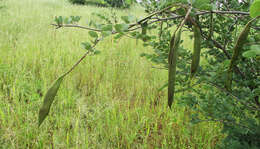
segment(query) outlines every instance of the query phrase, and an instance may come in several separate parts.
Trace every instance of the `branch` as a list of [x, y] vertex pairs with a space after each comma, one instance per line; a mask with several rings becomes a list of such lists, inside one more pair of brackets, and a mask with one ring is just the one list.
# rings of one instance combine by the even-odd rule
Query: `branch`
[[[184, 18], [187, 16], [185, 15], [170, 14], [172, 15], [171, 17], [163, 18], [151, 18], [154, 16], [164, 12], [171, 8], [175, 6], [180, 6], [177, 4], [175, 4], [153, 13], [138, 21], [137, 22], [137, 23], [130, 24], [128, 29], [126, 32], [132, 31], [142, 28], [140, 27], [133, 28], [134, 27], [140, 25], [141, 23], [150, 19], [155, 19], [155, 20], [148, 23], [148, 24], [152, 24], [160, 21], [164, 21], [176, 19], [180, 18]], [[249, 13], [248, 12], [234, 11], [202, 11], [194, 14], [195, 15], [203, 15], [211, 13], [226, 14], [234, 14], [249, 15]], [[54, 24], [50, 24], [57, 27], [57, 29], [63, 27], [72, 27], [84, 29], [98, 32], [102, 32], [102, 30], [88, 27], [84, 26], [77, 25], [73, 24], [60, 24], [62, 25]], [[216, 44], [218, 48], [223, 49], [223, 47], [218, 45], [220, 45], [221, 44]], [[113, 31], [112, 30], [112, 34], [115, 34], [119, 32]], [[225, 52], [223, 52], [227, 55], [229, 53]], [[131, 29], [132, 27], [133, 29]], [[229, 55], [228, 57], [230, 57]]]
[[[237, 14], [244, 15], [249, 15], [249, 12], [235, 11], [201, 11], [194, 14], [196, 16], [208, 14], [214, 13], [219, 14], [235, 14], [239, 15]], [[163, 18], [158, 19], [157, 21], [162, 21], [171, 20], [173, 19], [185, 17], [183, 14], [182, 16], [175, 14], [171, 14], [171, 17]]]
[[99, 32], [103, 31], [102, 30], [91, 28], [83, 26], [71, 24], [63, 24], [59, 25], [55, 24], [50, 24], [57, 27], [57, 29], [63, 27], [73, 27], [71, 28], [75, 27], [73, 28], [79, 28], [93, 31]]
[[216, 11], [212, 10], [214, 11], [206, 11], [210, 13], [210, 12], [214, 13], [223, 14], [231, 14], [244, 15], [249, 15], [249, 12], [235, 11]]
[[250, 108], [254, 110], [260, 111], [260, 109], [258, 108], [249, 106], [248, 104], [241, 99], [234, 95], [230, 92], [225, 89], [224, 89], [213, 83], [206, 81], [208, 82], [203, 81], [205, 82], [201, 82], [209, 85], [210, 85], [214, 87], [220, 91], [226, 93], [231, 96], [231, 97], [235, 99], [248, 108]]
[[130, 24], [129, 29], [135, 26], [140, 24], [145, 21], [149, 19], [155, 15], [159, 14], [175, 6], [176, 5], [172, 5], [170, 6], [165, 8], [159, 11], [153, 13], [140, 20], [136, 23], [132, 24]]

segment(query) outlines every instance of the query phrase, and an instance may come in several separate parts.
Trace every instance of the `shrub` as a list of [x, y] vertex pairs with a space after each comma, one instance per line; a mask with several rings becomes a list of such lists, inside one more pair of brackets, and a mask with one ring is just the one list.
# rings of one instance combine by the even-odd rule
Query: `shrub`
[[123, 8], [129, 8], [130, 6], [133, 2], [133, 0], [105, 0], [107, 3], [108, 4], [112, 7]]
[[69, 2], [71, 2], [73, 4], [79, 4], [83, 5], [87, 2], [84, 0], [69, 0]]
[[71, 2], [73, 4], [89, 5], [93, 5], [107, 7], [125, 8], [129, 8], [130, 6], [134, 1], [135, 0], [69, 0], [69, 2]]

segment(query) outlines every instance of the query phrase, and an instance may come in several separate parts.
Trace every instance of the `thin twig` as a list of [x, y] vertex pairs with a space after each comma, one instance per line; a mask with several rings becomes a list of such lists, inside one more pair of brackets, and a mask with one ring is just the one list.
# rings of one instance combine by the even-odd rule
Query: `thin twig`
[[[200, 11], [202, 12], [198, 12], [194, 14], [195, 16], [208, 14], [212, 13], [223, 14], [236, 14], [245, 15], [249, 15], [249, 12], [235, 11]], [[173, 16], [164, 18], [158, 18], [156, 21], [156, 22], [159, 21], [173, 20], [173, 19], [185, 17], [184, 15], [170, 14]]]
[[[87, 52], [85, 52], [83, 56], [71, 67], [68, 71], [63, 74], [63, 76], [65, 76], [75, 69], [76, 66], [81, 62], [82, 62], [82, 60], [90, 53], [89, 49]], [[91, 48], [93, 49], [99, 42], [100, 41], [103, 39], [97, 39], [94, 44]]]
[[225, 89], [224, 89], [213, 83], [206, 81], [208, 82], [203, 81], [205, 82], [201, 82], [209, 85], [210, 85], [214, 87], [219, 90], [219, 91], [224, 92], [231, 96], [231, 97], [235, 99], [248, 108], [250, 108], [254, 110], [260, 111], [260, 109], [258, 108], [249, 106], [249, 105], [242, 100], [236, 96], [234, 95], [230, 92]]
[[148, 19], [149, 19], [154, 16], [163, 12], [175, 6], [176, 5], [172, 5], [170, 6], [165, 8], [159, 11], [157, 11], [151, 14], [140, 20], [136, 23], [132, 24], [129, 25], [129, 29], [135, 26], [140, 24]]
[[57, 29], [63, 27], [71, 27], [84, 29], [98, 32], [101, 32], [102, 30], [91, 28], [83, 26], [72, 24], [60, 24], [62, 25], [54, 24], [50, 24], [57, 27]]

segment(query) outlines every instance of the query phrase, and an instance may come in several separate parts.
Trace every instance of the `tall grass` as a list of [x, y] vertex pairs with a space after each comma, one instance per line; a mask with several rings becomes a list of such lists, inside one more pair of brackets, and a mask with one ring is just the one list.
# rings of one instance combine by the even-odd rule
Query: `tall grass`
[[109, 13], [114, 12], [119, 16], [130, 13], [140, 16], [143, 12], [141, 8], [136, 7], [129, 10], [112, 10], [108, 8], [99, 8], [87, 6], [80, 6], [72, 5], [62, 0], [8, 0], [0, 2], [4, 6], [0, 11], [0, 131], [0, 148], [87, 148], [192, 148], [203, 149], [214, 148], [216, 143], [222, 138], [218, 124], [214, 123], [203, 123], [191, 126], [188, 122], [191, 111], [182, 107], [174, 105], [171, 112], [166, 106], [166, 90], [159, 93], [157, 89], [167, 81], [167, 72], [160, 69], [153, 69], [148, 61], [139, 57], [140, 53], [152, 50], [133, 40], [126, 37], [117, 42], [108, 39], [96, 47], [103, 52], [99, 55], [87, 57], [63, 82], [53, 105], [49, 116], [40, 128], [37, 127], [37, 117], [42, 98], [48, 87], [55, 79], [72, 65], [85, 51], [80, 48], [80, 43], [89, 39], [87, 31], [76, 29], [56, 29], [50, 25], [54, 17], [60, 15], [65, 16], [76, 15], [83, 16], [81, 24], [86, 24], [86, 20], [96, 19], [90, 13], [95, 12]]

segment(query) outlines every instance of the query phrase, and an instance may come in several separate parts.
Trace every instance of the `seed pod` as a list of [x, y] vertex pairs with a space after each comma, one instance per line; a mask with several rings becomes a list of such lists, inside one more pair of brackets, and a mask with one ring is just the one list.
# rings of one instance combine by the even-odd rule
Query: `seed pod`
[[142, 32], [142, 39], [144, 42], [148, 40], [146, 38], [147, 28], [148, 24], [147, 21], [141, 24]]
[[62, 75], [62, 76], [58, 78], [55, 82], [48, 90], [44, 98], [44, 101], [42, 107], [40, 108], [39, 115], [39, 121], [38, 126], [40, 126], [48, 114], [50, 110], [50, 108], [53, 102], [59, 88], [62, 81], [65, 76], [66, 75]]
[[192, 57], [191, 70], [191, 74], [190, 78], [192, 79], [194, 76], [199, 66], [200, 60], [201, 44], [201, 35], [200, 28], [198, 27], [199, 26], [194, 24], [193, 26], [194, 36], [194, 42], [193, 53]]
[[229, 91], [231, 91], [232, 81], [233, 66], [234, 67], [236, 65], [237, 61], [238, 58], [241, 53], [243, 46], [246, 42], [246, 40], [250, 31], [250, 24], [256, 19], [252, 19], [252, 20], [248, 22], [240, 34], [233, 49], [233, 53], [230, 63], [229, 68], [227, 72], [227, 75], [225, 83], [225, 88]]
[[175, 33], [172, 37], [170, 43], [170, 49], [168, 59], [169, 66], [168, 75], [168, 106], [171, 108], [174, 98], [175, 85], [176, 73], [176, 66], [177, 62], [178, 50], [180, 44], [181, 34], [181, 27], [177, 32], [176, 36], [175, 38]]

